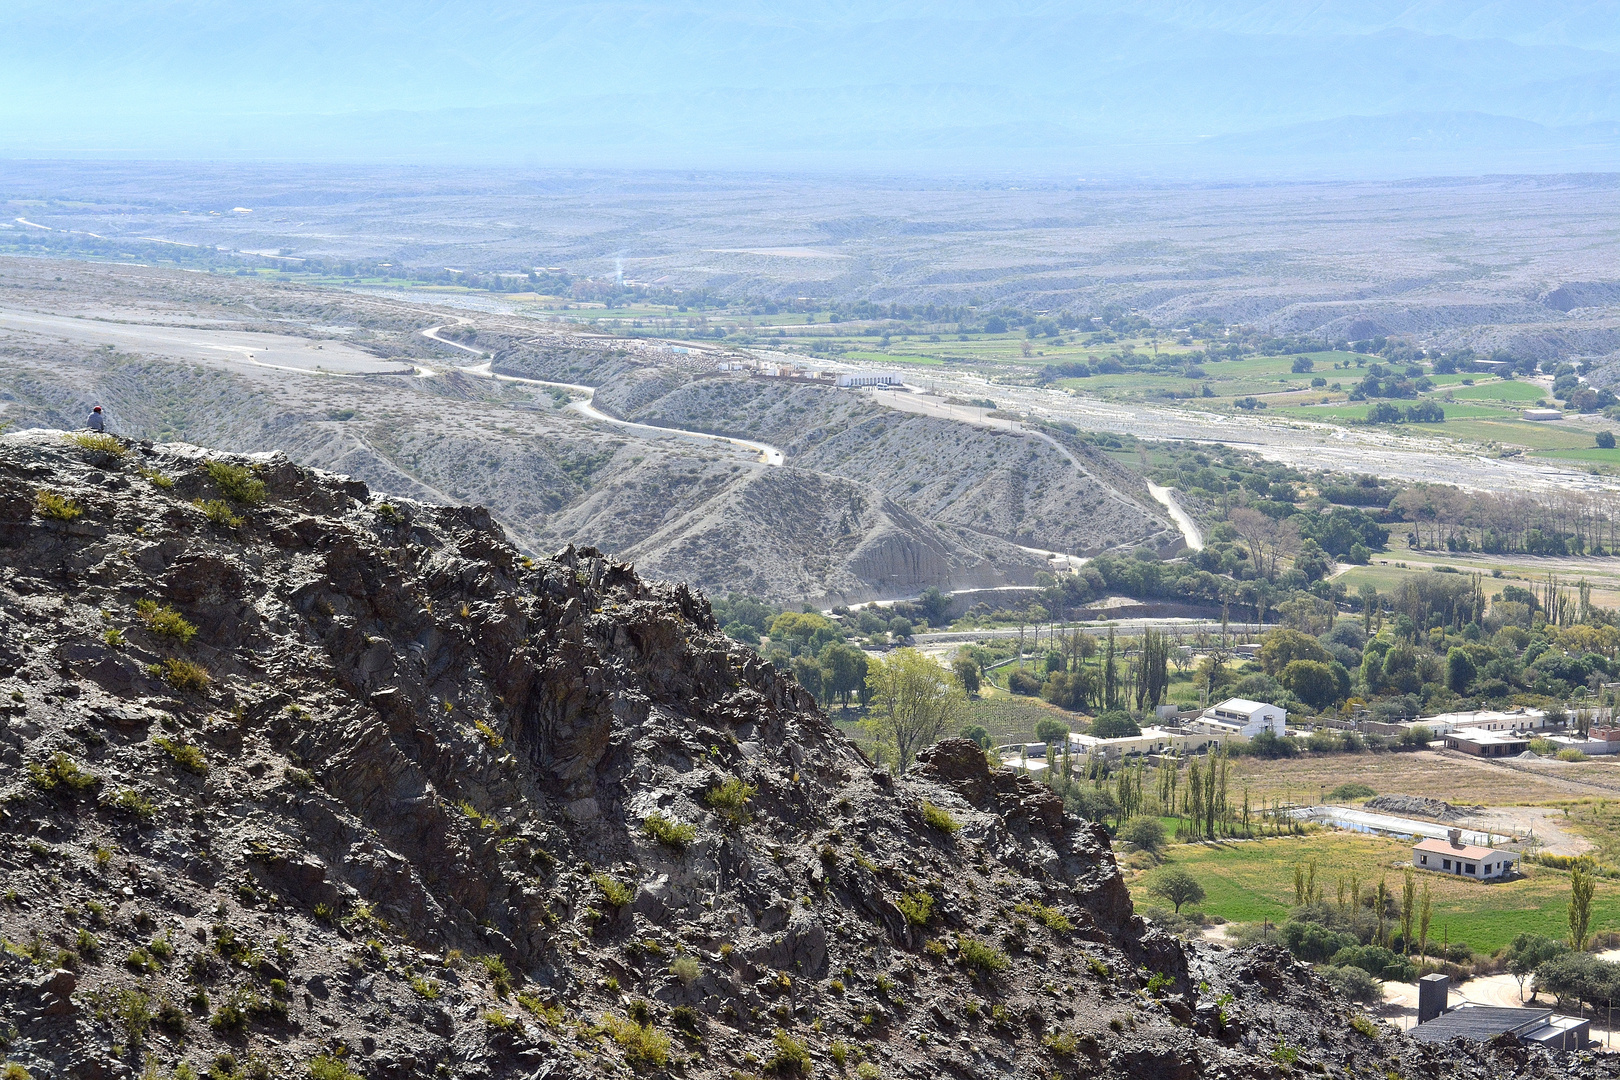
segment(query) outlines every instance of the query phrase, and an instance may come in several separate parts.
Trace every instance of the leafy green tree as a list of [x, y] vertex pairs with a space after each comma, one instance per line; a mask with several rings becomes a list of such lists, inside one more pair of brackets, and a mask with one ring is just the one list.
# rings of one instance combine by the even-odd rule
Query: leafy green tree
[[1140, 727], [1130, 714], [1122, 710], [1109, 710], [1098, 715], [1091, 724], [1091, 734], [1099, 739], [1118, 738], [1141, 735]]
[[1036, 722], [1035, 729], [1037, 739], [1050, 747], [1066, 745], [1070, 729], [1069, 725], [1061, 720], [1054, 718], [1044, 718]]
[[1164, 847], [1166, 836], [1162, 822], [1158, 818], [1142, 816], [1129, 819], [1120, 826], [1117, 834], [1119, 838], [1128, 842], [1140, 850], [1156, 854]]
[[1332, 654], [1314, 637], [1286, 627], [1279, 627], [1268, 632], [1259, 651], [1259, 659], [1266, 674], [1277, 676], [1292, 662], [1300, 660], [1314, 661], [1325, 665], [1333, 662]]
[[953, 596], [943, 593], [937, 586], [931, 586], [921, 594], [916, 603], [921, 609], [930, 626], [938, 627], [944, 625], [953, 600]]
[[1584, 950], [1590, 931], [1591, 908], [1595, 887], [1595, 880], [1588, 871], [1578, 867], [1571, 872], [1571, 898], [1568, 909], [1569, 941], [1571, 948], [1577, 952]]
[[1008, 675], [1008, 688], [1010, 692], [1024, 696], [1034, 696], [1040, 693], [1042, 686], [1041, 681], [1029, 671], [1017, 668]]
[[868, 657], [862, 650], [842, 642], [830, 642], [822, 648], [818, 658], [822, 671], [822, 683], [829, 700], [838, 696], [847, 706], [852, 695], [857, 694], [865, 684], [869, 663]]
[[1177, 914], [1184, 903], [1200, 903], [1205, 897], [1205, 890], [1195, 877], [1184, 868], [1177, 866], [1166, 866], [1156, 871], [1148, 878], [1147, 889], [1150, 894], [1172, 903]]
[[791, 664], [791, 670], [797, 681], [819, 701], [824, 701], [823, 693], [824, 689], [821, 666], [815, 659], [803, 655], [793, 658]]
[[1338, 697], [1339, 683], [1330, 664], [1312, 660], [1293, 660], [1281, 672], [1280, 681], [1284, 687], [1296, 697], [1318, 711], [1325, 709], [1332, 705]]
[[861, 724], [894, 751], [899, 771], [904, 772], [919, 751], [959, 725], [964, 703], [963, 695], [940, 665], [915, 649], [903, 648], [870, 662], [867, 679], [871, 700], [871, 716]]
[[1465, 694], [1477, 675], [1477, 671], [1474, 663], [1467, 651], [1458, 647], [1452, 647], [1447, 654], [1447, 672], [1446, 679], [1447, 687], [1458, 694]]
[[959, 732], [960, 736], [969, 740], [987, 751], [992, 745], [992, 737], [989, 731], [981, 725], [973, 724], [965, 727]]
[[1563, 942], [1542, 935], [1529, 932], [1520, 932], [1510, 943], [1504, 954], [1508, 970], [1518, 982], [1520, 1000], [1524, 999], [1525, 982], [1544, 963], [1566, 953], [1569, 947]]
[[980, 671], [979, 666], [972, 659], [965, 657], [960, 657], [952, 662], [952, 669], [959, 683], [967, 694], [976, 695], [981, 688]]

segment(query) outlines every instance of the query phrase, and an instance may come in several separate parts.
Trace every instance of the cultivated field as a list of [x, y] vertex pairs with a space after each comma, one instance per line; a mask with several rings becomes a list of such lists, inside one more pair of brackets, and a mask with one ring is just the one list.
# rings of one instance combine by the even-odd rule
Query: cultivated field
[[[1317, 881], [1326, 899], [1335, 900], [1339, 880], [1357, 879], [1364, 895], [1383, 878], [1398, 902], [1403, 878], [1401, 864], [1410, 862], [1411, 846], [1405, 841], [1332, 831], [1305, 836], [1170, 847], [1166, 862], [1190, 870], [1208, 894], [1201, 906], [1204, 913], [1234, 922], [1283, 921], [1294, 904], [1294, 866], [1316, 861]], [[1468, 943], [1476, 952], [1491, 953], [1507, 944], [1518, 932], [1535, 932], [1558, 938], [1567, 933], [1568, 873], [1539, 866], [1529, 866], [1519, 880], [1496, 883], [1473, 882], [1442, 874], [1414, 872], [1418, 889], [1430, 887], [1433, 907], [1430, 940], [1438, 945], [1444, 940]], [[1620, 883], [1600, 879], [1593, 905], [1593, 930], [1620, 929]], [[1131, 885], [1139, 906], [1166, 906], [1145, 891], [1145, 877], [1139, 876]]]

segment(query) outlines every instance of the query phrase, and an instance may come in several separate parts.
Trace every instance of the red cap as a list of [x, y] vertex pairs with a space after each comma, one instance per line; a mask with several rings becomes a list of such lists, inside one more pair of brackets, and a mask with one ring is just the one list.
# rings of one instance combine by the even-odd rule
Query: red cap
[[93, 407], [93, 411], [98, 413], [102, 411], [100, 405]]

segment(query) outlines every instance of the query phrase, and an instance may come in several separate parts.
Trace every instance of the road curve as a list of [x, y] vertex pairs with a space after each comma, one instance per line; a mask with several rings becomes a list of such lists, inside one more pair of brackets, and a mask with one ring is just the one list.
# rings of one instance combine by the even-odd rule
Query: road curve
[[[584, 395], [584, 400], [571, 402], [569, 408], [588, 418], [623, 427], [667, 435], [671, 434], [725, 443], [757, 453], [766, 466], [779, 467], [784, 464], [785, 455], [779, 448], [760, 442], [699, 431], [632, 422], [606, 414], [593, 406], [595, 389], [589, 386], [498, 374], [492, 371], [492, 359], [485, 359], [485, 363], [456, 369], [468, 374], [504, 381], [561, 389]], [[484, 351], [439, 336], [444, 323], [418, 331], [424, 336], [436, 342], [482, 357], [489, 357]], [[461, 324], [469, 323], [468, 319], [456, 317]]]
[[1153, 498], [1165, 506], [1171, 517], [1180, 530], [1189, 549], [1195, 551], [1203, 550], [1204, 546], [1202, 535], [1196, 523], [1180, 506], [1172, 489], [1148, 482], [1147, 487]]

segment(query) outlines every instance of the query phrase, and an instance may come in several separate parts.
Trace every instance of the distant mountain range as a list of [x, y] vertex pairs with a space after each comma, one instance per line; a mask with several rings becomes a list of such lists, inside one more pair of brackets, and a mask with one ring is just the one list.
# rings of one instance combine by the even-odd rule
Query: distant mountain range
[[291, 0], [276, 7], [148, 0], [60, 4], [13, 0], [0, 82], [0, 155], [178, 157], [861, 169], [1060, 170], [1109, 175], [1410, 175], [1439, 172], [1604, 170], [1620, 167], [1620, 7], [1612, 3], [1440, 0], [1426, 3], [1169, 0], [1022, 3], [812, 1], [788, 6], [744, 0], [555, 3], [529, 10], [484, 2], [319, 3]]

